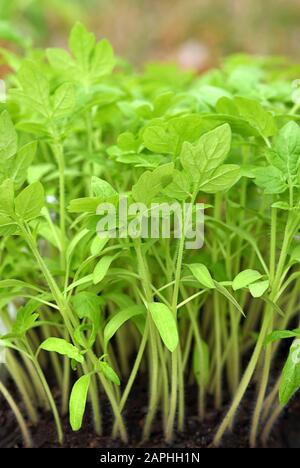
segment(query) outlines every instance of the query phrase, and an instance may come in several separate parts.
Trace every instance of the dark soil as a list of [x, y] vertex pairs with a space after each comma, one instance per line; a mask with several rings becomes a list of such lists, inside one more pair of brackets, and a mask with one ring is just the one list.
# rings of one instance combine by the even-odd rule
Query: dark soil
[[[70, 429], [67, 417], [63, 421], [65, 437], [64, 448], [116, 448], [127, 447], [160, 448], [170, 447], [165, 443], [161, 429], [161, 422], [159, 416], [155, 421], [151, 438], [148, 442], [140, 443], [143, 424], [147, 408], [147, 392], [141, 386], [137, 391], [136, 387], [134, 398], [129, 400], [125, 416], [130, 437], [130, 443], [126, 446], [118, 440], [111, 440], [110, 433], [113, 418], [104, 404], [103, 412], [105, 424], [103, 437], [94, 434], [92, 422], [92, 413], [90, 407], [87, 410], [83, 428], [80, 432], [74, 433]], [[186, 399], [186, 405], [189, 409], [186, 420], [186, 427], [184, 433], [176, 433], [171, 448], [208, 448], [225, 409], [221, 413], [214, 410], [208, 410], [206, 420], [201, 424], [197, 417], [197, 407], [194, 389], [190, 388], [187, 392]], [[275, 427], [268, 443], [268, 448], [300, 448], [300, 398], [296, 397], [283, 413]], [[223, 440], [222, 447], [227, 448], [248, 448], [249, 426], [254, 404], [253, 391], [250, 390], [244, 400], [237, 417], [233, 432], [226, 435]], [[0, 417], [0, 448], [22, 448], [22, 438], [13, 415], [5, 403], [1, 400]], [[41, 421], [37, 427], [30, 427], [35, 448], [53, 448], [58, 447], [54, 423], [50, 414], [41, 413]]]

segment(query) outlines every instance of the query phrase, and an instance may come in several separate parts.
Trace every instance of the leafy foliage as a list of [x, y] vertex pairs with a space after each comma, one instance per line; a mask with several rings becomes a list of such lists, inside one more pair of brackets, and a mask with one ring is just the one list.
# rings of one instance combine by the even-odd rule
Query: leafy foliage
[[[52, 48], [45, 50], [28, 50], [25, 55], [9, 61], [11, 72], [7, 78], [8, 100], [0, 108], [0, 248], [1, 252], [0, 313], [7, 332], [0, 338], [14, 364], [9, 370], [17, 385], [23, 382], [21, 392], [29, 419], [36, 421], [36, 408], [51, 406], [60, 442], [62, 438], [60, 415], [47, 380], [49, 367], [61, 394], [63, 413], [67, 412], [69, 401], [70, 423], [74, 431], [80, 429], [88, 399], [92, 407], [96, 432], [101, 433], [101, 407], [99, 397], [108, 399], [115, 420], [114, 433], [127, 441], [123, 412], [138, 377], [149, 378], [149, 406], [143, 430], [145, 438], [149, 437], [158, 408], [163, 407], [165, 438], [171, 442], [178, 414], [179, 431], [183, 429], [185, 384], [190, 381], [199, 388], [199, 417], [205, 418], [207, 394], [212, 394], [218, 409], [229, 392], [234, 401], [214, 439], [216, 446], [230, 426], [248, 385], [258, 376], [259, 396], [253, 416], [250, 444], [255, 444], [263, 410], [267, 429], [272, 421], [275, 392], [267, 393], [270, 367], [280, 349], [276, 340], [293, 338], [287, 360], [277, 384], [281, 404], [286, 404], [299, 388], [299, 329], [287, 330], [298, 322], [300, 198], [300, 144], [299, 105], [295, 103], [292, 82], [299, 74], [299, 67], [279, 60], [237, 56], [226, 59], [222, 68], [197, 76], [168, 65], [151, 65], [137, 75], [127, 63], [116, 58], [107, 39], [99, 40], [78, 22], [71, 31], [67, 50]], [[192, 220], [196, 218], [198, 202], [204, 210], [205, 238], [202, 249], [187, 249], [184, 238], [177, 238], [175, 216], [170, 219], [170, 238], [137, 236], [126, 237], [120, 207], [124, 196], [130, 202], [145, 205], [138, 214], [129, 213], [129, 221], [138, 224], [143, 214], [149, 223], [153, 202], [192, 208]], [[106, 217], [97, 210], [101, 203], [110, 203], [118, 215], [114, 227], [117, 235], [98, 231], [98, 223]], [[75, 385], [69, 393], [69, 382]]]

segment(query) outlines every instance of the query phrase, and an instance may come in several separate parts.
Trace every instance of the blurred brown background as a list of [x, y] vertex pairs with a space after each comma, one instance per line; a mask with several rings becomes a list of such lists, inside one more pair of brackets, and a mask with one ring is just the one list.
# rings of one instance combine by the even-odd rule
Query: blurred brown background
[[11, 28], [12, 33], [16, 36], [32, 37], [35, 45], [65, 45], [68, 32], [74, 21], [80, 20], [96, 32], [99, 37], [104, 36], [110, 39], [119, 54], [137, 64], [145, 61], [160, 60], [178, 61], [183, 65], [203, 69], [217, 62], [220, 57], [233, 52], [242, 51], [258, 54], [274, 54], [287, 55], [300, 60], [300, 0], [77, 0], [0, 0], [0, 38], [8, 39], [7, 28]]

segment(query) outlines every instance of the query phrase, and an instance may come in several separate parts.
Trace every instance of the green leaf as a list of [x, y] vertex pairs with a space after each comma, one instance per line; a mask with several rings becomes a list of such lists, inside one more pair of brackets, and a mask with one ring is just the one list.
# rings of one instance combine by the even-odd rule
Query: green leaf
[[136, 184], [132, 187], [132, 194], [135, 201], [144, 203], [147, 205], [153, 200], [158, 193], [171, 183], [173, 175], [174, 167], [174, 163], [171, 163], [160, 166], [152, 172], [148, 171], [144, 172], [140, 177]]
[[94, 269], [93, 274], [93, 284], [97, 284], [103, 280], [103, 279], [106, 275], [113, 260], [114, 260], [115, 256], [103, 256], [99, 261]]
[[120, 380], [117, 374], [116, 373], [108, 363], [103, 361], [99, 361], [98, 363], [99, 369], [100, 372], [109, 380], [119, 386], [120, 384]]
[[291, 254], [291, 258], [293, 261], [300, 262], [300, 245], [298, 245], [292, 250]]
[[107, 39], [103, 39], [97, 43], [92, 54], [90, 66], [90, 70], [94, 78], [99, 78], [106, 75], [110, 74], [115, 66], [116, 60], [114, 56], [113, 48]]
[[249, 286], [250, 284], [254, 283], [259, 280], [262, 276], [262, 274], [255, 270], [248, 269], [239, 273], [234, 279], [232, 285], [232, 287], [235, 291]]
[[72, 299], [73, 307], [75, 311], [79, 318], [90, 317], [90, 318], [94, 316], [94, 314], [99, 314], [100, 316], [101, 310], [100, 306], [102, 302], [101, 298], [97, 294], [87, 291], [83, 291], [74, 295]]
[[23, 91], [16, 95], [20, 95], [32, 109], [44, 116], [49, 118], [50, 112], [50, 96], [49, 81], [38, 64], [31, 60], [25, 60], [22, 64], [18, 72], [18, 78]]
[[40, 306], [39, 302], [33, 300], [29, 300], [26, 305], [22, 307], [18, 310], [16, 320], [12, 328], [12, 333], [18, 335], [22, 335], [26, 333], [32, 326], [36, 321], [39, 316], [39, 313], [34, 313]]
[[84, 213], [82, 212], [91, 213], [96, 213], [97, 209], [99, 205], [103, 201], [99, 198], [95, 197], [87, 197], [83, 198], [80, 198], [72, 200], [71, 201], [68, 207], [69, 212], [74, 213]]
[[289, 355], [285, 364], [282, 372], [279, 390], [279, 400], [281, 405], [286, 405], [293, 395], [297, 392], [300, 387], [300, 339], [296, 339], [291, 346], [290, 350]]
[[47, 174], [52, 170], [54, 169], [54, 165], [50, 163], [44, 163], [42, 164], [36, 164], [28, 168], [28, 172], [27, 179], [29, 184], [36, 182], [40, 180]]
[[277, 130], [276, 125], [274, 118], [271, 113], [265, 110], [259, 102], [254, 100], [243, 97], [236, 97], [234, 101], [238, 109], [240, 116], [246, 119], [250, 124], [252, 126], [259, 131], [262, 136], [267, 137], [275, 135]]
[[268, 166], [266, 167], [260, 167], [253, 170], [253, 173], [255, 177], [255, 184], [259, 187], [263, 188], [266, 194], [275, 194], [284, 192], [288, 187], [285, 181], [285, 178], [281, 171], [277, 168], [272, 166]]
[[83, 70], [87, 70], [89, 66], [90, 58], [93, 49], [96, 43], [95, 35], [87, 30], [80, 22], [77, 22], [72, 29], [70, 34], [69, 41], [69, 47], [77, 61], [77, 62]]
[[290, 211], [292, 209], [290, 205], [288, 204], [290, 203], [280, 201], [278, 202], [276, 202], [271, 205], [272, 208], [276, 208], [284, 211]]
[[74, 74], [74, 63], [68, 52], [63, 49], [57, 48], [48, 48], [46, 51], [46, 56], [52, 68], [64, 71], [72, 71]]
[[252, 296], [252, 297], [256, 298], [260, 297], [268, 290], [269, 286], [269, 280], [265, 280], [267, 281], [262, 281], [257, 283], [251, 284], [249, 285], [249, 289]]
[[194, 277], [206, 288], [210, 289], [214, 289], [215, 288], [215, 284], [207, 267], [203, 264], [197, 263], [193, 263], [195, 264], [189, 264], [187, 265]]
[[280, 171], [281, 171], [287, 180], [295, 185], [300, 163], [300, 127], [294, 121], [290, 121], [280, 130], [274, 144], [274, 151], [270, 152], [269, 157], [270, 162]]
[[155, 125], [157, 126], [150, 126], [145, 129], [143, 133], [143, 142], [146, 148], [156, 153], [169, 154], [173, 153], [175, 150], [176, 141], [174, 141], [174, 134], [167, 131], [166, 127]]
[[90, 384], [91, 378], [90, 374], [86, 374], [88, 375], [84, 375], [77, 380], [74, 385], [71, 392], [69, 404], [70, 422], [73, 431], [78, 431], [81, 427], [86, 405], [87, 398], [89, 386]]
[[202, 135], [197, 143], [193, 144], [187, 142], [183, 143], [180, 159], [182, 166], [194, 182], [196, 188], [206, 180], [207, 174], [209, 174], [220, 166], [224, 161], [229, 151], [231, 143], [231, 130], [229, 124], [224, 124]]
[[215, 282], [215, 284], [217, 291], [227, 299], [244, 317], [245, 315], [243, 311], [243, 310], [236, 300], [229, 292], [224, 286], [217, 282]]
[[105, 327], [104, 332], [104, 343], [105, 349], [109, 342], [114, 335], [122, 325], [133, 317], [145, 313], [145, 308], [140, 305], [133, 305], [121, 310], [114, 315], [108, 322]]
[[91, 244], [90, 251], [92, 256], [96, 256], [99, 255], [107, 243], [109, 239], [109, 237], [105, 238], [101, 238], [97, 236], [93, 239], [93, 240]]
[[188, 175], [181, 171], [174, 170], [173, 176], [173, 180], [163, 191], [166, 195], [172, 198], [179, 200], [185, 200], [191, 196], [190, 190], [191, 186], [191, 183]]
[[70, 291], [75, 288], [84, 284], [92, 283], [93, 279], [93, 274], [89, 274], [77, 280], [69, 285], [67, 289], [67, 292]]
[[100, 200], [100, 202], [104, 202], [113, 201], [118, 195], [117, 191], [107, 182], [106, 181], [95, 176], [92, 176], [91, 184], [92, 194]]
[[62, 355], [66, 356], [80, 363], [83, 363], [84, 359], [79, 349], [70, 343], [63, 339], [59, 338], [51, 337], [42, 342], [39, 348], [51, 352], [55, 352]]
[[174, 316], [169, 308], [164, 304], [156, 302], [148, 303], [149, 310], [152, 318], [160, 335], [162, 340], [167, 348], [172, 352], [176, 349], [179, 340], [178, 336], [177, 325]]
[[208, 193], [216, 193], [220, 191], [225, 191], [231, 188], [239, 179], [241, 175], [240, 167], [236, 165], [224, 164], [219, 167], [214, 171], [207, 176], [207, 180], [205, 181], [199, 186], [199, 190]]
[[69, 83], [63, 83], [55, 92], [53, 98], [53, 108], [52, 115], [54, 119], [59, 119], [69, 115], [72, 111], [75, 105], [75, 90], [73, 84]]
[[17, 153], [16, 157], [12, 159], [10, 164], [9, 171], [10, 176], [13, 180], [16, 186], [16, 187], [20, 187], [26, 180], [27, 176], [27, 171], [33, 160], [36, 153], [37, 145], [37, 141], [33, 141], [22, 146]]
[[14, 126], [10, 117], [9, 113], [5, 110], [0, 115], [0, 159], [8, 159], [14, 156], [17, 150], [17, 135]]
[[41, 210], [45, 204], [44, 195], [44, 190], [42, 184], [39, 182], [35, 182], [24, 189], [15, 199], [15, 208], [16, 212], [21, 218], [25, 220], [29, 220], [34, 218], [40, 215]]
[[265, 339], [265, 344], [268, 344], [275, 341], [283, 339], [298, 337], [300, 337], [300, 328], [292, 330], [275, 330], [267, 336], [266, 341]]
[[17, 232], [18, 228], [16, 223], [13, 221], [12, 220], [10, 216], [4, 214], [0, 214], [0, 236], [8, 236], [13, 235]]
[[89, 232], [87, 229], [83, 229], [76, 233], [76, 234], [72, 239], [68, 246], [66, 250], [66, 258], [68, 264], [71, 261], [72, 257], [78, 246], [78, 245], [83, 238], [89, 234]]
[[138, 151], [139, 144], [140, 144], [138, 140], [136, 139], [134, 134], [128, 131], [122, 133], [118, 136], [117, 141], [118, 147], [125, 151], [125, 152], [132, 151]]
[[10, 215], [14, 214], [14, 185], [12, 179], [5, 179], [0, 186], [0, 213], [2, 213], [6, 215]]
[[[184, 142], [195, 142], [204, 131], [208, 130], [206, 122], [201, 115], [192, 114], [172, 118], [168, 123], [158, 125], [154, 124], [149, 125], [142, 134], [144, 146], [155, 153], [166, 154], [171, 154], [175, 156], [179, 155], [181, 151]], [[169, 93], [165, 93], [156, 98], [156, 105], [158, 100], [163, 102]], [[159, 112], [159, 104], [153, 112]]]
[[207, 385], [209, 381], [210, 368], [209, 349], [207, 343], [203, 340], [201, 340], [201, 350], [200, 345], [194, 347], [193, 358], [193, 371], [198, 385]]

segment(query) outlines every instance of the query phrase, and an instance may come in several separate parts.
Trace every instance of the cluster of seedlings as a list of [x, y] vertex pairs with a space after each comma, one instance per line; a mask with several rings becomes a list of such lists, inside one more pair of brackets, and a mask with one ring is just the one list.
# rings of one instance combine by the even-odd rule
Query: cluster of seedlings
[[[27, 445], [31, 443], [26, 421], [38, 424], [40, 409], [52, 411], [59, 443], [63, 443], [62, 416], [68, 413], [73, 431], [81, 429], [87, 400], [92, 410], [95, 433], [102, 434], [104, 405], [109, 405], [114, 419], [112, 435], [127, 442], [126, 407], [129, 395], [134, 395], [140, 378], [148, 387], [148, 408], [143, 427], [143, 439], [149, 439], [155, 418], [160, 414], [166, 441], [171, 442], [175, 432], [184, 429], [191, 385], [198, 389], [199, 424], [206, 418], [209, 400], [220, 412], [228, 404], [228, 409], [215, 434], [213, 445], [219, 445], [225, 432], [231, 427], [249, 384], [256, 385], [256, 396], [250, 416], [249, 437], [253, 447], [260, 436], [265, 442], [277, 417], [300, 386], [300, 330], [299, 326], [300, 246], [298, 234], [300, 225], [300, 93], [296, 79], [300, 74], [300, 67], [278, 58], [254, 58], [242, 55], [227, 58], [221, 69], [213, 69], [201, 76], [166, 65], [150, 64], [140, 74], [116, 56], [107, 40], [99, 41], [79, 23], [70, 32], [69, 49], [27, 50], [26, 57], [1, 49], [2, 60], [11, 69], [6, 78], [7, 100], [0, 104], [0, 305], [2, 358], [20, 398], [17, 402], [10, 392], [12, 385], [1, 375], [0, 390], [15, 414]], [[96, 207], [108, 202], [117, 208], [123, 195], [131, 202], [144, 203], [150, 213], [154, 202], [190, 204], [195, 217], [199, 201], [203, 204], [205, 239], [201, 249], [187, 249], [184, 232], [178, 237], [113, 236], [96, 230], [101, 216]], [[284, 355], [281, 339], [290, 339], [288, 356]], [[143, 213], [136, 213], [130, 219], [139, 222]]]

